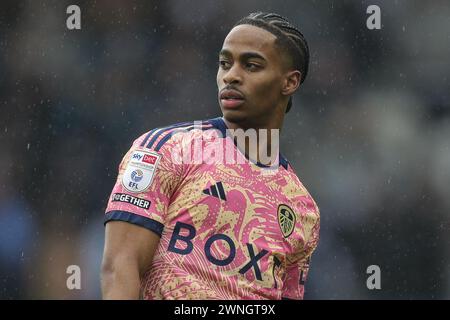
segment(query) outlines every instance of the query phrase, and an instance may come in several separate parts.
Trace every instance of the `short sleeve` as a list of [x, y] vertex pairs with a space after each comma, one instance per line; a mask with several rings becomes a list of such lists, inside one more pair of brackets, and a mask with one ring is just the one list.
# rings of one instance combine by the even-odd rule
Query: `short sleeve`
[[310, 237], [303, 250], [296, 255], [291, 261], [287, 261], [286, 272], [286, 277], [283, 284], [282, 297], [284, 299], [294, 299], [296, 300], [303, 299], [306, 279], [308, 275], [312, 255], [318, 244], [320, 223], [319, 218], [311, 231]]
[[136, 139], [129, 150], [123, 158], [119, 166], [117, 179], [109, 198], [105, 212], [105, 224], [111, 221], [123, 221], [138, 225], [148, 229], [161, 236], [164, 226], [170, 199], [178, 184], [181, 174], [182, 167], [174, 163], [170, 151], [176, 140], [168, 141], [163, 144], [148, 143], [152, 137], [156, 137], [154, 130]]

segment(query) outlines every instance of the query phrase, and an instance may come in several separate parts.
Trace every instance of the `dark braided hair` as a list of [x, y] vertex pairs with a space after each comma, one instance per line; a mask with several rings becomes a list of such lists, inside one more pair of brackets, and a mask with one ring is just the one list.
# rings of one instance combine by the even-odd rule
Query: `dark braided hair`
[[[300, 84], [304, 82], [308, 72], [309, 62], [309, 48], [306, 40], [301, 32], [284, 17], [274, 13], [256, 12], [248, 15], [237, 22], [234, 27], [245, 24], [256, 26], [261, 28], [275, 35], [277, 38], [275, 44], [282, 50], [286, 52], [291, 59], [292, 63], [292, 67], [301, 72]], [[286, 114], [292, 108], [292, 97], [290, 97], [287, 107]]]

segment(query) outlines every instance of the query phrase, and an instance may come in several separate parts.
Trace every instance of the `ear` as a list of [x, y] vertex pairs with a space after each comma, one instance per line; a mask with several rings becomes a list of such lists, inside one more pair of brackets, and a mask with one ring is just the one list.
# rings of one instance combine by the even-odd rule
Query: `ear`
[[292, 95], [298, 88], [300, 86], [301, 72], [297, 70], [292, 70], [294, 71], [288, 71], [285, 76], [283, 85], [282, 90], [282, 94], [288, 96]]

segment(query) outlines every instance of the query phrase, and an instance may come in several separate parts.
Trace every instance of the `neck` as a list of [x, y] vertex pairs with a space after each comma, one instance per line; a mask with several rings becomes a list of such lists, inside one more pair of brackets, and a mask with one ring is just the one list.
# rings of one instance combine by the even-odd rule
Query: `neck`
[[244, 151], [246, 157], [254, 162], [256, 161], [264, 165], [271, 166], [277, 161], [279, 153], [279, 141], [280, 133], [284, 117], [284, 115], [274, 115], [264, 123], [238, 123], [232, 122], [224, 118], [223, 119], [228, 128], [237, 146]]
[[224, 122], [229, 129], [235, 129], [233, 130], [240, 129], [244, 130], [253, 129], [257, 130], [260, 129], [276, 129], [281, 130], [283, 123], [284, 118], [284, 114], [272, 114], [265, 119], [259, 120], [249, 120], [238, 122], [233, 122], [223, 117]]

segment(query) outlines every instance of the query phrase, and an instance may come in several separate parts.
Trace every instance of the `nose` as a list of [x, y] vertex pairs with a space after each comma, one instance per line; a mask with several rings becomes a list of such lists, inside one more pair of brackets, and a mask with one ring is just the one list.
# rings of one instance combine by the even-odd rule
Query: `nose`
[[238, 64], [234, 63], [228, 70], [227, 69], [223, 77], [223, 80], [225, 84], [240, 84], [242, 81], [242, 79], [238, 65]]

